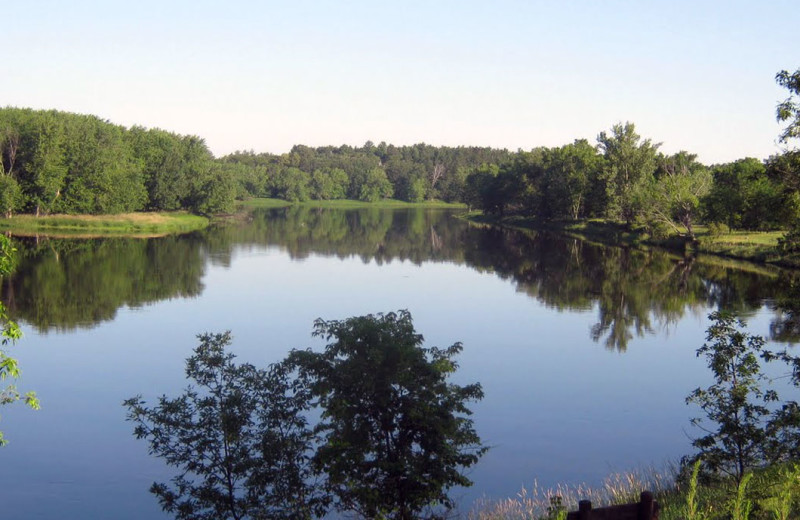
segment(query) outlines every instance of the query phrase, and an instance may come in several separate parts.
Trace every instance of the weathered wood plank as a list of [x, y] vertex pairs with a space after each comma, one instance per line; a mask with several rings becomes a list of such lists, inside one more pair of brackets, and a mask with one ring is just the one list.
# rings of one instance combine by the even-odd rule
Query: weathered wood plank
[[646, 491], [641, 494], [640, 502], [636, 503], [604, 507], [602, 508], [592, 509], [591, 502], [587, 501], [580, 501], [578, 511], [569, 512], [567, 516], [567, 520], [658, 520], [659, 508], [657, 502], [653, 500], [652, 493]]

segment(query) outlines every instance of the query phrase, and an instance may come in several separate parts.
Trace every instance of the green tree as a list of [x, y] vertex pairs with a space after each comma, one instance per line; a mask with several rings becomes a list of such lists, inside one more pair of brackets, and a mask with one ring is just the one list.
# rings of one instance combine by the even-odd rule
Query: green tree
[[11, 175], [0, 175], [0, 213], [7, 218], [11, 217], [14, 212], [22, 206], [23, 194], [18, 182]]
[[309, 174], [295, 167], [289, 167], [281, 170], [275, 180], [276, 194], [279, 198], [294, 202], [309, 200], [310, 196], [309, 190], [310, 178]]
[[35, 214], [48, 213], [52, 210], [64, 187], [64, 183], [67, 173], [64, 154], [64, 131], [55, 113], [49, 112], [39, 115], [35, 141], [35, 150], [30, 161], [26, 166], [27, 172], [27, 191], [30, 198], [29, 205], [33, 207]]
[[210, 163], [208, 172], [203, 180], [195, 183], [192, 198], [192, 208], [196, 213], [211, 215], [231, 212], [234, 207], [236, 188], [235, 182], [230, 170], [230, 166], [217, 163]]
[[483, 394], [479, 384], [460, 386], [446, 380], [458, 368], [454, 358], [462, 349], [459, 342], [446, 349], [422, 348], [423, 337], [414, 330], [411, 316], [407, 311], [350, 318], [342, 321], [316, 320], [313, 335], [331, 341], [323, 352], [293, 351], [287, 359], [310, 384], [310, 392], [318, 401], [322, 412], [317, 431], [323, 436], [314, 458], [315, 467], [327, 476], [326, 489], [333, 495], [340, 510], [357, 512], [367, 518], [406, 519], [429, 517], [442, 518], [439, 513], [452, 509], [454, 503], [447, 493], [452, 486], [468, 486], [472, 482], [460, 471], [475, 464], [486, 450], [473, 427], [467, 403], [481, 398]]
[[312, 174], [310, 182], [311, 195], [312, 199], [321, 200], [344, 199], [346, 195], [346, 191], [349, 184], [349, 178], [344, 170], [337, 168], [316, 169]]
[[417, 177], [410, 180], [407, 196], [409, 202], [420, 202], [424, 201], [427, 188], [427, 181], [422, 177]]
[[642, 182], [646, 182], [656, 169], [656, 155], [659, 144], [653, 144], [650, 139], [641, 140], [640, 136], [635, 131], [634, 123], [614, 124], [610, 135], [602, 131], [597, 138], [598, 144], [606, 160], [606, 168], [604, 176], [608, 198], [607, 212], [610, 217], [619, 219], [631, 224], [640, 209], [636, 204], [635, 190]]
[[370, 202], [376, 202], [383, 199], [392, 197], [394, 190], [392, 185], [388, 179], [385, 171], [381, 168], [372, 168], [367, 172], [360, 189], [359, 196], [359, 200]]
[[685, 401], [698, 405], [711, 425], [705, 426], [702, 418], [693, 418], [692, 423], [707, 433], [691, 442], [698, 451], [697, 458], [702, 459], [705, 466], [713, 472], [733, 477], [740, 483], [746, 472], [760, 465], [767, 458], [766, 449], [769, 436], [769, 417], [771, 413], [766, 404], [779, 398], [774, 391], [762, 391], [761, 384], [764, 379], [758, 359], [763, 355], [764, 338], [744, 332], [744, 322], [728, 313], [717, 311], [709, 316], [713, 323], [707, 330], [706, 343], [696, 351], [698, 356], [704, 356], [714, 375], [715, 383], [706, 389], [696, 388]]
[[546, 210], [542, 216], [546, 218], [566, 218], [577, 219], [587, 215], [587, 210], [595, 201], [591, 201], [591, 192], [593, 187], [597, 182], [603, 167], [603, 157], [585, 140], [576, 140], [574, 143], [550, 150], [546, 154], [546, 169], [543, 180], [543, 195], [545, 199]]
[[202, 162], [203, 153], [195, 139], [181, 136], [157, 129], [146, 129], [136, 126], [131, 128], [126, 137], [131, 143], [135, 156], [142, 166], [148, 200], [146, 208], [159, 211], [181, 209], [188, 198], [191, 185], [191, 173], [197, 173], [195, 168], [190, 174], [192, 161]]
[[710, 190], [712, 179], [709, 170], [696, 160], [696, 155], [682, 151], [669, 157], [662, 157], [656, 176], [649, 177], [641, 186], [639, 193], [642, 198], [641, 205], [643, 218], [650, 224], [667, 226], [677, 233], [681, 232], [679, 225], [683, 225], [690, 239], [695, 239], [693, 226], [699, 213], [701, 200]]
[[788, 125], [781, 134], [779, 138], [781, 142], [786, 143], [791, 139], [800, 137], [800, 68], [793, 73], [789, 73], [787, 70], [783, 70], [776, 74], [776, 82], [782, 87], [786, 88], [789, 92], [789, 97], [777, 106], [777, 120], [780, 122], [788, 122]]
[[[7, 346], [21, 337], [21, 332], [17, 324], [9, 317], [5, 306], [0, 302], [0, 335], [2, 347], [0, 351], [0, 381], [4, 381], [9, 378], [14, 381], [20, 377], [21, 373], [17, 360], [9, 355], [6, 350]], [[15, 383], [0, 387], [0, 405], [10, 404], [21, 399], [29, 406], [34, 409], [39, 409], [39, 402], [34, 392], [28, 392], [22, 396], [17, 389]], [[14, 250], [9, 239], [5, 235], [0, 235], [0, 275], [6, 275], [10, 272], [12, 267]], [[0, 430], [0, 447], [8, 443]]]
[[470, 210], [474, 208], [485, 208], [486, 195], [488, 194], [490, 185], [493, 183], [499, 172], [499, 167], [496, 165], [491, 165], [483, 164], [467, 176], [465, 182], [463, 200], [467, 205]]
[[290, 377], [288, 372], [280, 363], [262, 371], [249, 364], [235, 364], [233, 355], [225, 351], [231, 340], [230, 333], [199, 335], [200, 344], [186, 362], [186, 376], [194, 382], [180, 397], [172, 399], [162, 395], [155, 407], [148, 408], [139, 396], [126, 400], [128, 419], [135, 423], [134, 436], [148, 441], [151, 454], [164, 458], [168, 464], [180, 470], [170, 484], [154, 483], [150, 490], [157, 497], [163, 509], [179, 519], [206, 520], [247, 519], [298, 519], [311, 518], [324, 513], [325, 501], [316, 493], [308, 464], [313, 437], [303, 412], [308, 408], [309, 394]]
[[702, 200], [704, 217], [705, 221], [723, 223], [732, 229], [740, 229], [754, 220], [746, 214], [746, 210], [751, 204], [747, 199], [745, 189], [759, 178], [766, 176], [766, 169], [762, 162], [754, 158], [746, 158], [729, 163], [713, 166], [712, 171], [713, 182], [709, 192]]

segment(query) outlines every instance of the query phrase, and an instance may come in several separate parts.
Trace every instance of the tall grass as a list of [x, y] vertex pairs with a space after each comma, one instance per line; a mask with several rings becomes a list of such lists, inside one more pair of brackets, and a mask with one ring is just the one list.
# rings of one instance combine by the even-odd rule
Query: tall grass
[[564, 520], [567, 511], [577, 511], [579, 500], [590, 500], [593, 508], [638, 502], [642, 491], [651, 491], [661, 507], [659, 520], [800, 520], [800, 463], [768, 467], [747, 474], [740, 483], [730, 480], [713, 480], [714, 484], [705, 484], [701, 475], [701, 462], [694, 464], [687, 482], [677, 478], [677, 468], [669, 467], [662, 471], [652, 469], [610, 474], [599, 487], [560, 484], [552, 488], [541, 488], [535, 481], [531, 488], [524, 488], [514, 497], [498, 500], [479, 499], [467, 517], [472, 520]]
[[159, 235], [186, 232], [204, 228], [209, 224], [209, 220], [204, 217], [183, 212], [142, 212], [111, 215], [52, 215], [36, 217], [31, 215], [19, 215], [5, 219], [0, 219], [0, 230], [10, 232], [17, 235], [35, 234], [61, 236], [148, 235]]
[[561, 483], [551, 488], [541, 488], [536, 480], [530, 488], [522, 488], [515, 497], [497, 500], [479, 499], [468, 516], [472, 520], [558, 520], [562, 512], [577, 510], [579, 500], [590, 500], [594, 508], [640, 501], [640, 492], [647, 490], [652, 491], [657, 498], [673, 490], [676, 471], [671, 467], [659, 472], [653, 468], [610, 474], [599, 487], [590, 486], [584, 483], [575, 485]]

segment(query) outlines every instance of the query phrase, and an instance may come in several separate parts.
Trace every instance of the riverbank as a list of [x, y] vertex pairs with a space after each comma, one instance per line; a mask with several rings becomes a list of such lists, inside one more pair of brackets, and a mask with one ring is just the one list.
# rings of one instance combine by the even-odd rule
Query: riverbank
[[[589, 500], [595, 508], [639, 502], [641, 491], [651, 491], [660, 507], [660, 520], [723, 520], [734, 518], [756, 520], [787, 520], [798, 517], [798, 482], [800, 467], [796, 462], [768, 466], [748, 473], [740, 485], [733, 479], [717, 479], [710, 482], [700, 479], [697, 470], [680, 478], [678, 466], [669, 467], [662, 470], [652, 468], [609, 474], [599, 486], [561, 484], [549, 489], [541, 489], [535, 482], [531, 488], [523, 488], [513, 497], [496, 500], [479, 500], [467, 516], [471, 520], [555, 520], [565, 518], [566, 511], [576, 511], [580, 500]], [[748, 514], [742, 514], [746, 508]]]
[[313, 200], [298, 202], [287, 201], [282, 199], [264, 198], [252, 198], [240, 203], [242, 207], [249, 208], [277, 208], [295, 205], [308, 206], [318, 208], [345, 209], [360, 209], [367, 208], [390, 209], [413, 208], [448, 209], [466, 209], [466, 205], [462, 203], [450, 203], [442, 201], [427, 201], [415, 203], [392, 199], [386, 199], [375, 202], [368, 202], [348, 199], [326, 200]]
[[800, 268], [800, 255], [784, 255], [778, 250], [779, 240], [785, 233], [784, 231], [756, 232], [736, 231], [715, 234], [703, 226], [695, 227], [696, 240], [692, 241], [688, 237], [676, 234], [663, 238], [654, 238], [643, 229], [629, 228], [623, 224], [599, 219], [580, 221], [556, 221], [542, 222], [534, 219], [515, 216], [502, 218], [493, 217], [479, 212], [471, 212], [464, 217], [473, 222], [522, 229], [550, 231], [608, 245], [655, 246], [672, 250], [682, 254], [695, 253], [712, 255], [758, 263], [794, 268]]
[[21, 215], [0, 219], [0, 231], [19, 236], [27, 236], [44, 235], [58, 237], [86, 238], [110, 236], [154, 237], [203, 229], [210, 223], [208, 218], [184, 212], [148, 212], [111, 215], [49, 215], [45, 216]]

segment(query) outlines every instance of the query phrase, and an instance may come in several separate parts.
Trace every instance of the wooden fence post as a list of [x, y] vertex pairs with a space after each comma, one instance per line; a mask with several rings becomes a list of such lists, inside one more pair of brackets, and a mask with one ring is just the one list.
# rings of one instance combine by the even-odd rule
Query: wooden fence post
[[586, 500], [581, 500], [579, 503], [578, 520], [590, 520], [592, 506], [590, 501]]
[[639, 514], [639, 520], [652, 520], [654, 517], [654, 501], [652, 493], [648, 491], [642, 492], [640, 497]]

